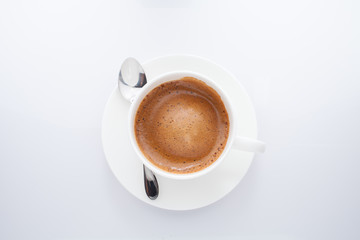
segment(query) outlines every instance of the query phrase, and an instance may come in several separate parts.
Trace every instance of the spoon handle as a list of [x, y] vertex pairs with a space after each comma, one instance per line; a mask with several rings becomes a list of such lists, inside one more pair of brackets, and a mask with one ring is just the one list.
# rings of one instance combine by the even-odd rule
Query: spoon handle
[[158, 183], [156, 177], [152, 172], [150, 169], [149, 169], [144, 165], [143, 164], [144, 178], [145, 191], [147, 195], [151, 200], [155, 200], [158, 196], [159, 192], [159, 188]]

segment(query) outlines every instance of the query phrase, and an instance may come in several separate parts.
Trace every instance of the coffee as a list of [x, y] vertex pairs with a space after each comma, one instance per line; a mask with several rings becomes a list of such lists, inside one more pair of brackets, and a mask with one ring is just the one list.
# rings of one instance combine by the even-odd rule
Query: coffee
[[147, 94], [140, 104], [136, 113], [134, 127], [137, 144], [144, 155], [151, 163], [162, 169], [171, 173], [185, 174], [199, 171], [211, 165], [221, 154], [225, 147], [229, 133], [229, 119], [227, 111], [218, 93], [212, 88], [205, 83], [195, 78], [190, 77], [186, 77], [179, 80], [175, 80], [163, 83], [155, 88]]

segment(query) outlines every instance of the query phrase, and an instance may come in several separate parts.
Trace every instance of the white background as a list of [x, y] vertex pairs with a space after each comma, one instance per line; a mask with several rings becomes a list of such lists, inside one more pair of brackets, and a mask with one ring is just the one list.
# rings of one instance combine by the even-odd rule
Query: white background
[[[177, 0], [87, 1], [70, 0], [66, 1], [1, 1], [0, 8], [0, 239], [200, 239], [295, 239], [360, 239], [360, 18], [360, 1], [203, 1]], [[107, 99], [116, 84], [117, 75], [122, 61], [130, 55], [142, 61], [167, 54], [193, 54], [208, 58], [223, 66], [237, 76], [248, 91], [256, 109], [259, 128], [259, 138], [267, 142], [267, 153], [256, 157], [247, 175], [235, 190], [220, 201], [208, 207], [193, 211], [177, 212], [162, 210], [149, 206], [129, 194], [115, 179], [105, 161], [100, 138], [102, 113]]]

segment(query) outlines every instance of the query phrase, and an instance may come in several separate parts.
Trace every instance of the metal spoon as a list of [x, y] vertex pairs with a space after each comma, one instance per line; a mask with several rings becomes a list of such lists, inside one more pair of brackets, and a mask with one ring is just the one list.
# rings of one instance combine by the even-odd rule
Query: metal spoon
[[[144, 86], [147, 82], [146, 76], [144, 71], [141, 65], [136, 59], [132, 58], [127, 58], [123, 63], [119, 74], [118, 85], [120, 92], [121, 88], [120, 86], [124, 87], [125, 86], [131, 88], [140, 88]], [[159, 188], [158, 183], [156, 177], [150, 169], [149, 170], [144, 164], [143, 166], [145, 191], [147, 195], [151, 200], [155, 200], [158, 196], [159, 192]]]

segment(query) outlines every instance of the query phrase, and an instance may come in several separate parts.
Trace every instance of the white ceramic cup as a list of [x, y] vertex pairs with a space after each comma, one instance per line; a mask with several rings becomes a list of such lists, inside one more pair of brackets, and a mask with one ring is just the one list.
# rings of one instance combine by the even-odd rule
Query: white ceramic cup
[[[224, 91], [212, 80], [198, 73], [185, 71], [173, 72], [166, 73], [149, 82], [143, 88], [132, 88], [125, 85], [119, 87], [123, 96], [123, 97], [130, 101], [131, 105], [129, 115], [129, 134], [131, 143], [136, 153], [143, 163], [147, 167], [156, 174], [167, 178], [180, 180], [191, 179], [207, 174], [218, 166], [224, 159], [231, 148], [251, 152], [257, 152], [261, 153], [265, 151], [265, 144], [260, 141], [235, 135], [237, 127], [237, 120], [234, 115], [232, 105]], [[215, 90], [220, 96], [227, 110], [229, 118], [229, 134], [226, 145], [222, 153], [214, 163], [207, 167], [199, 171], [192, 173], [181, 174], [168, 172], [159, 168], [148, 160], [141, 151], [136, 141], [134, 127], [136, 113], [139, 106], [145, 96], [153, 89], [165, 82], [174, 80], [178, 80], [184, 77], [193, 77], [202, 81]]]

